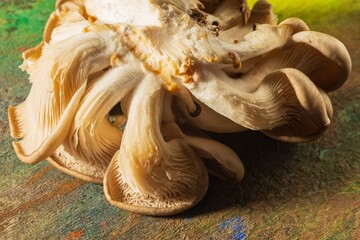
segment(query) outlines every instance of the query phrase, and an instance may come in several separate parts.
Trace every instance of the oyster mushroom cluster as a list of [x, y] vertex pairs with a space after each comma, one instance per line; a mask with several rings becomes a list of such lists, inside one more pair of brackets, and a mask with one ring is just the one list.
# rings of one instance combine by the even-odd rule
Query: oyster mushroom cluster
[[27, 99], [18, 106], [9, 106], [8, 113], [14, 148], [19, 159], [26, 163], [36, 163], [45, 159], [63, 172], [90, 182], [103, 183], [106, 198], [111, 204], [129, 211], [151, 215], [173, 215], [191, 207], [202, 199], [208, 189], [208, 173], [237, 183], [243, 178], [244, 168], [238, 156], [232, 149], [206, 136], [201, 130], [223, 133], [244, 131], [248, 129], [260, 131], [274, 139], [290, 142], [305, 142], [318, 138], [329, 126], [333, 111], [327, 92], [337, 89], [346, 81], [351, 70], [351, 61], [345, 46], [338, 40], [326, 34], [311, 31], [303, 21], [297, 18], [290, 18], [278, 23], [270, 4], [264, 0], [259, 0], [251, 10], [245, 0], [140, 0], [134, 1], [112, 0], [59, 0], [45, 27], [42, 43], [22, 53], [24, 61], [20, 68], [29, 74], [32, 87]]

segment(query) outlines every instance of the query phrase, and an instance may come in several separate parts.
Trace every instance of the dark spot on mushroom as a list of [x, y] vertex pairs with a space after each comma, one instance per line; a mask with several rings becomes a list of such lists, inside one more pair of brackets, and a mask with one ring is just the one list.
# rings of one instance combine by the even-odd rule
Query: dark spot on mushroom
[[197, 19], [195, 20], [203, 18], [204, 15], [197, 9], [191, 9], [188, 11], [188, 15], [192, 18]]
[[239, 58], [239, 56], [232, 52], [229, 52], [228, 54], [229, 58], [233, 61], [233, 68], [238, 69], [242, 68], [241, 67], [241, 62]]
[[257, 28], [256, 24], [253, 24], [253, 31], [256, 31], [256, 27]]
[[195, 101], [193, 101], [196, 107], [196, 110], [193, 112], [189, 112], [189, 115], [192, 117], [196, 117], [200, 115], [201, 111], [201, 106]]
[[234, 44], [240, 43], [239, 42], [239, 40], [234, 40]]
[[123, 115], [124, 113], [121, 107], [121, 104], [119, 103], [117, 104], [110, 110], [109, 115], [114, 115], [112, 116], [119, 115]]
[[207, 15], [205, 15], [200, 11], [197, 9], [191, 9], [188, 11], [188, 15], [193, 19], [201, 26], [205, 26], [207, 25], [206, 22]]

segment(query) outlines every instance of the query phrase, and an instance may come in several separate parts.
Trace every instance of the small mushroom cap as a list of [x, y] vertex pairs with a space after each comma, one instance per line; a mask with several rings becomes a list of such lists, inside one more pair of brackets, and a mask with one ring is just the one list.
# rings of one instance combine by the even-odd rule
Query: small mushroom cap
[[[208, 187], [208, 174], [205, 167], [200, 159], [198, 159], [193, 162], [194, 172], [197, 172], [198, 183], [196, 187], [196, 194], [189, 198], [177, 200], [175, 199], [157, 199], [150, 196], [145, 197], [142, 195], [132, 197], [127, 193], [128, 187], [124, 182], [119, 182], [120, 174], [113, 169], [117, 169], [116, 161], [118, 161], [119, 151], [114, 156], [114, 157], [109, 166], [104, 178], [104, 191], [106, 199], [113, 205], [124, 210], [136, 213], [154, 216], [162, 216], [173, 215], [185, 211], [198, 203], [206, 194]], [[194, 155], [190, 149], [188, 149], [188, 153]]]
[[310, 31], [309, 27], [307, 25], [304, 21], [300, 19], [295, 17], [290, 17], [292, 18], [288, 18], [281, 22], [279, 25], [291, 25], [293, 28], [293, 32], [294, 34], [298, 32], [305, 31]]
[[55, 6], [56, 4], [56, 9], [50, 16], [47, 21], [43, 34], [43, 41], [45, 42], [49, 42], [51, 38], [52, 33], [55, 28], [66, 22], [74, 22], [81, 21], [87, 19], [88, 16], [85, 10], [83, 0], [57, 0]]
[[302, 31], [297, 33], [293, 35], [289, 44], [305, 44], [310, 47], [319, 52], [324, 58], [323, 63], [319, 66], [314, 71], [310, 73], [309, 77], [316, 85], [322, 89], [327, 92], [336, 90], [344, 84], [349, 77], [351, 72], [352, 65], [350, 56], [344, 44], [335, 38], [326, 34], [317, 32]]
[[244, 168], [242, 163], [238, 156], [232, 149], [221, 143], [212, 139], [201, 133], [200, 133], [193, 129], [183, 125], [183, 130], [185, 127], [186, 133], [183, 133], [179, 126], [173, 122], [169, 123], [163, 124], [162, 128], [162, 132], [166, 139], [180, 138], [187, 144], [201, 157], [209, 172], [213, 175], [224, 180], [235, 182], [240, 182], [244, 175]]
[[60, 170], [70, 175], [81, 179], [87, 181], [98, 183], [102, 183], [105, 172], [113, 156], [120, 146], [122, 134], [121, 130], [114, 124], [110, 123], [108, 114], [114, 105], [118, 104], [126, 94], [133, 89], [135, 85], [142, 79], [143, 73], [138, 63], [134, 62], [117, 67], [111, 69], [90, 80], [86, 90], [80, 102], [73, 120], [67, 137], [62, 144], [48, 159], [50, 163]]
[[269, 136], [278, 140], [289, 142], [304, 142], [311, 141], [317, 138], [328, 128], [330, 121], [327, 108], [323, 97], [316, 87], [305, 74], [295, 69], [283, 69], [269, 74], [264, 81], [274, 81], [274, 79], [285, 78], [291, 83], [299, 105], [297, 110], [289, 109], [284, 113], [284, 119], [289, 118], [289, 121], [285, 124], [281, 125], [270, 130], [263, 130], [264, 133]]

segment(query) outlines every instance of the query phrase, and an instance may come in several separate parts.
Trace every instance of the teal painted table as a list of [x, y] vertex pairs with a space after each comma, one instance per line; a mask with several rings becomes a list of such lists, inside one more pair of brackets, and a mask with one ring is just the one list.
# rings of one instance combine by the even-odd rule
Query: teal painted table
[[[102, 186], [83, 182], [60, 172], [45, 161], [33, 166], [24, 164], [18, 160], [12, 148], [7, 119], [7, 107], [22, 102], [27, 95], [30, 88], [26, 75], [16, 67], [21, 63], [21, 51], [37, 44], [41, 39], [41, 32], [47, 17], [53, 8], [54, 1], [42, 0], [7, 0], [0, 3], [0, 191], [0, 239], [216, 239], [242, 239], [246, 236], [251, 239], [360, 239], [360, 47], [360, 1], [328, 1], [337, 3], [344, 2], [335, 9], [329, 8], [299, 9], [298, 16], [305, 18], [312, 29], [328, 33], [342, 40], [350, 51], [353, 61], [353, 73], [350, 81], [338, 91], [330, 94], [335, 110], [333, 124], [323, 137], [312, 143], [295, 145], [273, 141], [259, 133], [249, 132], [240, 134], [214, 135], [212, 136], [226, 143], [238, 152], [244, 162], [247, 176], [239, 186], [211, 178], [209, 190], [203, 201], [193, 208], [182, 214], [173, 217], [161, 218], [143, 216], [122, 211], [108, 204], [102, 192]], [[296, 13], [294, 6], [289, 13], [283, 11], [281, 17]]]

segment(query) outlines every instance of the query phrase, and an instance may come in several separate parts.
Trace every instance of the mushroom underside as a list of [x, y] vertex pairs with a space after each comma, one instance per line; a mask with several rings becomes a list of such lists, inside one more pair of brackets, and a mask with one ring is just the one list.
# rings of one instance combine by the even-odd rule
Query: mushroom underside
[[128, 211], [155, 216], [177, 214], [197, 204], [204, 196], [208, 188], [208, 173], [225, 180], [237, 183], [244, 177], [244, 166], [234, 150], [208, 137], [205, 131], [221, 133], [238, 132], [250, 129], [262, 132], [273, 139], [289, 142], [307, 142], [319, 138], [330, 125], [334, 110], [327, 92], [336, 90], [346, 82], [351, 71], [351, 59], [345, 46], [338, 40], [326, 34], [311, 31], [303, 20], [289, 17], [277, 25], [277, 17], [272, 11], [272, 7], [266, 0], [259, 0], [251, 10], [246, 0], [158, 1], [143, 0], [129, 3], [115, 0], [57, 0], [56, 9], [49, 18], [40, 44], [23, 52], [23, 64], [19, 67], [28, 73], [32, 85], [29, 95], [23, 103], [8, 108], [9, 125], [15, 151], [19, 159], [26, 163], [36, 163], [45, 159], [61, 171], [85, 181], [103, 184], [106, 199], [115, 206]]

